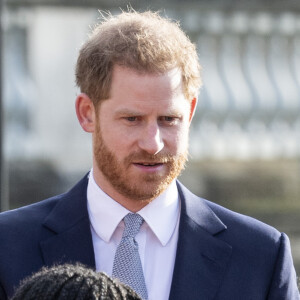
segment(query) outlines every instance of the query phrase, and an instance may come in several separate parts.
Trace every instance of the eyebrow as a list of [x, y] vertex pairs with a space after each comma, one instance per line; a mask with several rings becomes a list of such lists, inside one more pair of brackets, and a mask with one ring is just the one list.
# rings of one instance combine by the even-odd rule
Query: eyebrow
[[[116, 112], [115, 114], [118, 118], [119, 116], [134, 117], [134, 116], [137, 117], [144, 116], [145, 114], [141, 112], [135, 110], [127, 109], [129, 108], [124, 108], [117, 111]], [[168, 111], [162, 114], [162, 115], [167, 116], [178, 116], [178, 117], [182, 116], [182, 112], [178, 109], [172, 109]]]
[[125, 108], [124, 108], [122, 109], [121, 109], [117, 111], [116, 111], [115, 115], [118, 116], [126, 115], [127, 116], [142, 116], [143, 114], [143, 113], [136, 111]]

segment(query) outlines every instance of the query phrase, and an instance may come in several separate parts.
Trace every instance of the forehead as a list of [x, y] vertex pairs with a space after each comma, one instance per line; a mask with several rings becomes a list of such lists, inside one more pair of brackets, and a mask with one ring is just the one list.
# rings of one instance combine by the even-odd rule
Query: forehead
[[154, 99], [158, 100], [169, 99], [180, 96], [181, 97], [183, 96], [182, 79], [181, 71], [177, 68], [171, 70], [161, 74], [157, 74], [137, 71], [126, 67], [115, 65], [113, 69], [110, 96], [113, 99], [122, 95], [123, 97], [142, 100], [145, 99]]

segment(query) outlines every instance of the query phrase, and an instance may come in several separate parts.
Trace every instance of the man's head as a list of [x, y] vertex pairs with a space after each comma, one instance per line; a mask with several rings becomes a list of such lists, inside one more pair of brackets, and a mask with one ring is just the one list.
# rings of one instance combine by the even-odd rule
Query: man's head
[[82, 92], [88, 95], [95, 105], [100, 101], [109, 98], [112, 77], [113, 67], [118, 65], [133, 69], [142, 73], [147, 73], [162, 74], [177, 67], [181, 72], [184, 93], [187, 99], [192, 99], [198, 95], [198, 91], [201, 84], [200, 75], [200, 68], [195, 47], [181, 29], [178, 24], [164, 18], [160, 17], [158, 13], [149, 12], [139, 13], [132, 11], [129, 12], [124, 12], [116, 16], [109, 15], [96, 27], [88, 40], [81, 48], [76, 67], [76, 81]]
[[81, 49], [76, 70], [77, 80], [82, 92], [76, 99], [76, 110], [79, 121], [84, 130], [93, 134], [93, 160], [94, 176], [97, 183], [108, 195], [132, 211], [137, 211], [163, 192], [180, 173], [184, 166], [187, 156], [189, 126], [195, 110], [200, 82], [200, 69], [195, 48], [184, 33], [180, 29], [178, 25], [151, 12], [144, 13], [128, 12], [116, 17], [111, 17], [96, 28], [91, 38]]

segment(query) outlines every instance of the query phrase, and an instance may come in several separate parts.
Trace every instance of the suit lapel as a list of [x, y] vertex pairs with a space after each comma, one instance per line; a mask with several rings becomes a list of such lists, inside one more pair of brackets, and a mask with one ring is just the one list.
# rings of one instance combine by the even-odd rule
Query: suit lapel
[[173, 300], [186, 299], [213, 299], [220, 288], [223, 277], [231, 255], [231, 246], [217, 238], [216, 235], [227, 229], [226, 227], [207, 205], [204, 201], [191, 193], [178, 182], [178, 188], [181, 199], [181, 213], [179, 231], [179, 237], [171, 290], [169, 299]]
[[87, 176], [82, 180], [69, 192], [58, 199], [57, 204], [47, 217], [45, 220], [43, 225], [48, 237], [40, 242], [40, 246], [45, 264], [48, 265], [79, 262], [90, 267], [94, 268], [95, 264], [93, 247], [89, 219], [87, 209], [87, 200], [86, 196], [87, 186]]

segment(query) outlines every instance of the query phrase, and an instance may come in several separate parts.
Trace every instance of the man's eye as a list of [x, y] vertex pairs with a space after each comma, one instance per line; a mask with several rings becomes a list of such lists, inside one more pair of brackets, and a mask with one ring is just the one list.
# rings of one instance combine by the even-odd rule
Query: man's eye
[[174, 116], [163, 116], [159, 118], [159, 123], [160, 121], [161, 125], [166, 126], [173, 126], [178, 124], [179, 118]]
[[165, 116], [164, 119], [164, 121], [169, 122], [173, 122], [175, 119], [175, 117]]
[[137, 117], [131, 117], [133, 116], [129, 117], [126, 117], [125, 119], [130, 122], [133, 122], [137, 120]]
[[178, 118], [171, 116], [164, 116], [162, 117], [161, 118], [161, 122], [163, 122], [169, 124], [175, 124], [178, 120]]

